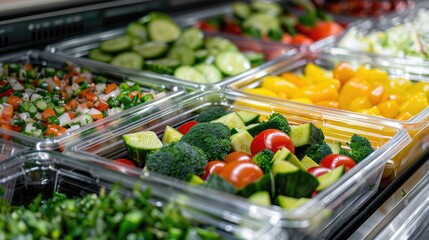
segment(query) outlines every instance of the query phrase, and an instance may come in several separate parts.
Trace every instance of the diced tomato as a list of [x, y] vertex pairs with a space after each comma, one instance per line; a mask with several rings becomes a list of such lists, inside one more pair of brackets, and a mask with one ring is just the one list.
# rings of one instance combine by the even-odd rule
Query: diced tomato
[[12, 105], [14, 109], [18, 109], [20, 104], [24, 101], [24, 100], [19, 97], [15, 96], [9, 96], [8, 100], [7, 101], [8, 104]]
[[117, 85], [114, 83], [112, 83], [108, 85], [105, 89], [105, 93], [107, 94], [113, 91], [117, 88]]
[[93, 107], [94, 103], [93, 101], [86, 101], [86, 103], [85, 103], [87, 107], [88, 109], [89, 107], [89, 109]]
[[102, 101], [99, 101], [98, 104], [97, 109], [100, 111], [107, 110], [109, 109], [109, 105], [106, 103]]
[[86, 99], [89, 101], [97, 101], [98, 97], [95, 93], [91, 92], [90, 92], [86, 95]]
[[228, 23], [223, 29], [223, 31], [229, 33], [233, 34], [238, 35], [242, 33], [242, 30], [240, 25], [235, 23]]
[[129, 97], [132, 99], [136, 94], [140, 100], [141, 97], [141, 94], [137, 91], [136, 90], [131, 92], [130, 92], [128, 96]]
[[71, 106], [67, 104], [63, 104], [63, 106], [66, 112], [71, 111]]
[[0, 86], [5, 86], [9, 83], [7, 81], [3, 80], [0, 81]]
[[75, 112], [68, 112], [70, 119], [74, 119], [76, 117], [77, 113]]
[[33, 68], [32, 64], [28, 63], [22, 65], [23, 70], [27, 71], [33, 69]]
[[88, 88], [84, 89], [83, 89], [79, 95], [81, 98], [86, 98], [84, 97], [88, 96], [86, 95], [92, 91]]
[[202, 30], [214, 31], [218, 30], [217, 27], [212, 25], [205, 21], [201, 21], [196, 24], [196, 27], [200, 28]]
[[69, 99], [68, 93], [65, 91], [60, 91], [60, 97], [64, 99]]
[[0, 98], [7, 96], [11, 96], [15, 91], [14, 89], [9, 89], [1, 93], [0, 94]]
[[315, 41], [331, 36], [334, 36], [339, 34], [343, 31], [343, 27], [339, 24], [335, 22], [318, 22], [314, 28], [309, 34], [310, 37]]
[[91, 114], [91, 116], [95, 121], [98, 120], [103, 119], [103, 114], [101, 113], [99, 114]]
[[49, 124], [45, 133], [45, 136], [49, 136], [52, 135], [56, 137], [61, 135], [65, 134], [66, 130], [66, 128], [60, 126], [55, 124]]
[[2, 122], [9, 123], [10, 123], [11, 120], [13, 115], [13, 106], [11, 105], [3, 105], [2, 115], [1, 116]]
[[310, 34], [313, 31], [314, 27], [312, 26], [307, 26], [299, 23], [299, 25], [298, 23], [295, 27], [298, 31], [299, 32], [306, 35]]
[[53, 79], [54, 83], [59, 87], [61, 87], [62, 82], [61, 81], [58, 76], [54, 76]]
[[[20, 126], [14, 126], [10, 124], [4, 123], [2, 123], [1, 126], [2, 128], [13, 131], [18, 132], [20, 132], [21, 128]], [[9, 140], [13, 139], [12, 138], [12, 136], [6, 134], [2, 134], [2, 139]]]
[[286, 33], [285, 32], [282, 36], [281, 41], [283, 44], [290, 44], [292, 41], [292, 36], [290, 34]]
[[313, 40], [309, 38], [302, 34], [297, 34], [293, 36], [292, 41], [293, 44], [302, 45], [308, 44], [312, 44], [313, 42]]
[[70, 106], [72, 110], [76, 109], [76, 108], [79, 104], [76, 99], [72, 99], [69, 103]]
[[42, 113], [42, 121], [47, 122], [48, 117], [52, 116], [56, 116], [56, 114], [54, 110], [49, 107], [47, 107]]
[[79, 107], [85, 109], [89, 108], [88, 107], [87, 103], [86, 102], [84, 103], [79, 104]]
[[78, 77], [73, 81], [78, 84], [86, 80], [86, 77], [80, 76]]

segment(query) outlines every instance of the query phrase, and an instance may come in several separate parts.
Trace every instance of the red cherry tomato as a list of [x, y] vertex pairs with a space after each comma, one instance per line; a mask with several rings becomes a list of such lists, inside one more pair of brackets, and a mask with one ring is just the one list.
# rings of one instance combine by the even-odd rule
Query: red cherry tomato
[[251, 183], [254, 182], [263, 176], [263, 171], [255, 164], [250, 162], [244, 161], [235, 161], [226, 165], [223, 170], [218, 174], [223, 178], [228, 181], [232, 184], [238, 189], [242, 188]]
[[183, 124], [176, 129], [184, 135], [187, 134], [187, 133], [190, 129], [191, 128], [195, 125], [199, 123], [198, 122], [194, 120], [190, 120], [192, 121], [189, 121]]
[[201, 21], [199, 22], [195, 25], [195, 26], [201, 29], [202, 30], [212, 31], [216, 31], [217, 29], [217, 27], [212, 25], [205, 21]]
[[236, 35], [238, 35], [242, 33], [242, 31], [241, 26], [235, 23], [228, 23], [223, 29], [224, 32], [230, 33]]
[[251, 162], [252, 160], [252, 156], [249, 154], [245, 152], [235, 151], [237, 152], [232, 152], [228, 154], [224, 160], [224, 162], [228, 164], [229, 163], [236, 161], [246, 161]]
[[320, 163], [320, 167], [321, 166], [328, 168], [333, 169], [339, 166], [344, 165], [345, 169], [346, 172], [352, 168], [356, 165], [355, 161], [351, 158], [347, 156], [339, 154], [331, 154], [325, 157], [324, 157]]
[[293, 36], [292, 39], [291, 43], [293, 44], [300, 45], [306, 45], [314, 43], [312, 42], [314, 41], [310, 38], [305, 36], [306, 35], [301, 34], [297, 34]]
[[222, 171], [226, 164], [226, 163], [223, 162], [218, 160], [214, 160], [209, 162], [208, 163], [205, 168], [205, 172], [203, 176], [200, 177], [204, 180], [205, 180], [209, 177], [208, 176], [212, 174], [212, 173], [216, 173], [218, 174]]
[[136, 166], [133, 161], [130, 160], [125, 158], [118, 158], [120, 159], [115, 159], [113, 162], [132, 167], [136, 167]]
[[331, 36], [339, 35], [343, 30], [343, 27], [339, 24], [335, 22], [318, 22], [311, 33], [308, 35], [315, 41], [317, 41], [324, 38]]
[[331, 169], [329, 168], [318, 166], [314, 167], [312, 167], [308, 169], [307, 168], [307, 172], [311, 174], [315, 177], [318, 177], [322, 175], [331, 171]]
[[259, 152], [265, 149], [269, 149], [275, 153], [276, 152], [284, 147], [288, 148], [293, 154], [295, 150], [295, 149], [293, 144], [289, 136], [285, 133], [279, 130], [275, 129], [266, 129], [256, 136], [255, 137], [252, 141], [250, 147], [252, 155], [254, 155]]
[[138, 176], [138, 173], [134, 172], [138, 168], [131, 160], [123, 158], [119, 158], [121, 159], [117, 159], [113, 160], [114, 166], [108, 165], [107, 167], [113, 170], [124, 173], [129, 175]]

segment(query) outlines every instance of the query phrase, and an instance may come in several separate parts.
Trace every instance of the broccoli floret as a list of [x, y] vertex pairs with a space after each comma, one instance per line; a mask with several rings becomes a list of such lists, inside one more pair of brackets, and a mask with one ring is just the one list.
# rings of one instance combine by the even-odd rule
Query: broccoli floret
[[284, 116], [282, 114], [278, 113], [273, 113], [269, 116], [267, 121], [262, 122], [258, 125], [249, 129], [248, 130], [248, 131], [253, 137], [257, 135], [264, 130], [269, 129], [277, 129], [286, 133], [286, 134], [290, 134], [291, 129], [288, 122]]
[[305, 154], [317, 163], [320, 163], [323, 158], [328, 155], [333, 153], [331, 149], [327, 143], [325, 142], [321, 143], [323, 144], [313, 144], [308, 147], [305, 152]]
[[260, 167], [264, 172], [265, 173], [269, 172], [271, 168], [271, 160], [273, 159], [274, 155], [274, 154], [271, 150], [267, 149], [264, 149], [253, 156], [252, 161], [254, 163]]
[[209, 160], [223, 160], [230, 151], [231, 149], [231, 139], [230, 141], [231, 132], [229, 128], [225, 125], [221, 123], [215, 122], [208, 122], [204, 123], [200, 123], [192, 127], [187, 134], [182, 137], [180, 141], [186, 142], [192, 145], [200, 148], [204, 151], [207, 156]]
[[151, 171], [172, 177], [184, 180], [188, 174], [194, 174], [198, 176], [204, 175], [205, 166], [207, 165], [208, 161], [207, 157], [203, 151], [197, 147], [192, 146], [185, 142], [175, 142], [170, 144], [165, 145], [155, 152], [149, 154], [146, 164], [147, 169]]
[[223, 106], [216, 105], [212, 105], [203, 109], [195, 120], [201, 123], [202, 122], [209, 122], [213, 120], [217, 119], [227, 114], [228, 113]]
[[350, 157], [357, 163], [358, 163], [364, 159], [374, 151], [369, 141], [369, 140], [364, 137], [354, 134], [351, 138], [351, 142], [346, 144], [350, 147], [350, 150], [342, 149], [341, 149], [339, 153]]

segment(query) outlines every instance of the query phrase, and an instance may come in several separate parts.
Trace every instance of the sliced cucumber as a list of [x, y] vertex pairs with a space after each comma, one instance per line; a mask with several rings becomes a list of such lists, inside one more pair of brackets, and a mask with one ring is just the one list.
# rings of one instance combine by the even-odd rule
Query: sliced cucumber
[[268, 15], [261, 13], [257, 13], [250, 16], [244, 21], [243, 26], [246, 29], [253, 29], [259, 31], [261, 36], [268, 36], [269, 32], [273, 30], [276, 30], [281, 29], [281, 25], [279, 19], [273, 16]]
[[162, 74], [167, 74], [171, 75], [174, 74], [174, 69], [178, 67], [180, 64], [180, 62], [174, 59], [165, 58], [161, 58], [163, 59], [149, 60], [144, 62], [144, 66], [143, 68], [150, 71]]
[[151, 151], [156, 150], [162, 147], [163, 145], [156, 134], [151, 131], [143, 131], [145, 132], [140, 132], [123, 135], [123, 140], [126, 148], [131, 159], [137, 166], [141, 167], [145, 167], [146, 158], [147, 154]]
[[339, 142], [326, 142], [327, 144], [331, 149], [334, 154], [338, 154], [340, 152], [341, 148], [341, 143]]
[[140, 18], [138, 21], [140, 24], [145, 26], [146, 25], [150, 22], [156, 19], [166, 19], [171, 20], [170, 16], [167, 14], [163, 12], [155, 11], [153, 11], [148, 14]]
[[221, 81], [222, 79], [222, 73], [214, 66], [210, 64], [206, 64], [202, 63], [195, 66], [194, 67], [204, 75], [208, 83], [217, 83]]
[[248, 201], [255, 204], [266, 206], [271, 206], [271, 202], [270, 195], [268, 191], [261, 191], [257, 192], [248, 197]]
[[253, 68], [254, 67], [258, 66], [262, 64], [263, 64], [265, 60], [265, 56], [261, 53], [250, 51], [252, 52], [247, 51], [249, 52], [244, 52], [244, 54], [246, 57], [250, 62]]
[[166, 144], [179, 141], [183, 136], [183, 134], [179, 132], [179, 131], [174, 128], [170, 126], [166, 126], [162, 140], [163, 145], [167, 145]]
[[240, 131], [231, 136], [231, 147], [233, 151], [238, 151], [245, 152], [250, 154], [251, 153], [250, 148], [251, 143], [253, 139], [253, 137], [246, 131]]
[[95, 49], [90, 50], [88, 54], [88, 57], [95, 60], [103, 62], [107, 62], [108, 63], [112, 61], [113, 57], [112, 55], [105, 53], [99, 48], [95, 48]]
[[238, 17], [240, 19], [245, 19], [250, 15], [252, 11], [249, 5], [250, 4], [248, 4], [244, 2], [234, 2], [232, 6], [234, 16]]
[[251, 67], [250, 61], [245, 57], [242, 53], [233, 51], [227, 51], [219, 53], [216, 57], [215, 62], [216, 65], [224, 74], [229, 75], [236, 75], [246, 71], [250, 69]]
[[128, 34], [133, 37], [140, 39], [144, 41], [147, 41], [147, 32], [145, 27], [139, 23], [137, 22], [130, 22], [132, 23], [128, 24], [127, 31]]
[[207, 84], [208, 83], [203, 74], [193, 67], [189, 66], [182, 66], [178, 68], [177, 68], [174, 73], [174, 76], [180, 79], [181, 79], [197, 83]]
[[305, 203], [309, 200], [311, 199], [307, 198], [294, 198], [280, 195], [278, 196], [277, 196], [276, 200], [279, 206], [286, 210], [291, 210], [295, 209], [299, 207]]
[[131, 39], [129, 36], [123, 35], [125, 36], [122, 36], [111, 39], [104, 41], [100, 44], [100, 48], [103, 52], [110, 53], [116, 53], [130, 49], [132, 44], [131, 43]]
[[304, 156], [302, 160], [301, 158], [301, 162], [302, 164], [306, 169], [307, 170], [312, 167], [317, 167], [320, 165], [318, 164], [313, 160], [309, 157], [308, 156]]
[[175, 43], [175, 45], [184, 45], [188, 47], [193, 50], [200, 49], [204, 42], [204, 36], [203, 32], [199, 29], [194, 27], [191, 27], [184, 30], [178, 39]]
[[316, 178], [318, 179], [319, 185], [316, 190], [316, 191], [320, 191], [325, 189], [332, 185], [334, 183], [344, 174], [345, 170], [344, 164], [334, 169], [330, 172], [324, 174]]
[[143, 63], [143, 58], [139, 55], [133, 52], [125, 52], [118, 55], [112, 60], [111, 64], [118, 66], [127, 68], [138, 69], [138, 70], [142, 69]]
[[255, 113], [244, 111], [238, 111], [237, 114], [241, 117], [245, 124], [247, 126], [254, 123], [258, 123], [259, 121], [260, 115]]
[[216, 51], [213, 53], [217, 53], [223, 51], [239, 51], [238, 47], [231, 41], [230, 40], [223, 37], [215, 36], [217, 37], [209, 37], [205, 42], [205, 47], [210, 51], [208, 52]]
[[322, 130], [318, 128], [312, 123], [305, 123], [307, 124], [303, 124], [295, 126], [291, 126], [291, 130], [290, 135], [292, 141], [295, 147], [300, 147], [309, 144], [322, 144], [324, 140], [324, 135]]
[[205, 49], [201, 49], [194, 52], [195, 61], [198, 63], [199, 62], [204, 62], [207, 58], [209, 55], [207, 50]]
[[[295, 171], [283, 172], [277, 172], [274, 177], [274, 184], [276, 191], [276, 195], [282, 195], [297, 198], [303, 198], [301, 197], [309, 198], [317, 188], [319, 184], [318, 180], [312, 175], [306, 172], [295, 167]], [[291, 163], [284, 161], [278, 161], [273, 164], [273, 166], [280, 164], [288, 163], [292, 165]]]
[[169, 43], [167, 42], [172, 42], [178, 39], [181, 33], [181, 28], [174, 22], [171, 19], [167, 18], [157, 18], [150, 21], [149, 22], [147, 27], [148, 29], [148, 34], [151, 40], [156, 41], [164, 42]]
[[267, 1], [253, 1], [250, 6], [253, 10], [267, 15], [274, 16], [279, 16], [282, 12], [282, 8], [278, 3]]
[[145, 59], [150, 59], [159, 57], [167, 52], [169, 46], [165, 43], [161, 42], [150, 41], [152, 42], [148, 42], [141, 44], [133, 46], [133, 51], [137, 53]]
[[194, 53], [189, 47], [181, 45], [179, 47], [179, 45], [172, 48], [171, 48], [168, 54], [168, 58], [175, 59], [179, 61], [182, 65], [193, 65], [193, 64], [195, 60]]
[[291, 163], [300, 169], [304, 171], [306, 171], [306, 169], [302, 164], [298, 158], [288, 149], [284, 147], [282, 149], [277, 151], [274, 156], [272, 160], [273, 163], [279, 161], [287, 161]]
[[213, 122], [219, 122], [224, 124], [230, 128], [228, 129], [232, 129], [234, 128], [239, 129], [243, 129], [245, 128], [245, 124], [240, 116], [235, 112], [232, 112], [212, 121]]
[[287, 161], [274, 161], [272, 165], [272, 171], [274, 175], [281, 174], [290, 173], [294, 172], [299, 171], [299, 168], [291, 163]]

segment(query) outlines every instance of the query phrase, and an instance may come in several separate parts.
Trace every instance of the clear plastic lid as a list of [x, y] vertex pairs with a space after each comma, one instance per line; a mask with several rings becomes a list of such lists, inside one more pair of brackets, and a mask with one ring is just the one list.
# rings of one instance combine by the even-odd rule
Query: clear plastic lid
[[[164, 109], [151, 119], [141, 119], [133, 121], [126, 119], [119, 123], [117, 128], [111, 129], [107, 132], [90, 135], [78, 142], [72, 142], [66, 147], [67, 151], [73, 151], [86, 152], [111, 159], [115, 159], [126, 156], [127, 152], [123, 143], [122, 135], [140, 131], [153, 131], [161, 137], [167, 125], [175, 127], [196, 117], [202, 108], [213, 105], [221, 105], [232, 110], [240, 110], [254, 112], [263, 115], [268, 115], [273, 112], [278, 112], [283, 114], [291, 124], [297, 124], [311, 122], [315, 124], [323, 130], [326, 141], [337, 141], [344, 145], [348, 142], [353, 134], [357, 133], [369, 139], [376, 151], [365, 159], [363, 164], [359, 164], [340, 179], [334, 185], [322, 192], [298, 209], [288, 211], [284, 211], [278, 207], [273, 207], [282, 213], [283, 226], [294, 231], [292, 235], [302, 236], [306, 235], [317, 236], [322, 230], [327, 234], [332, 233], [337, 223], [345, 220], [351, 216], [358, 207], [376, 193], [386, 161], [396, 155], [410, 140], [406, 131], [381, 125], [374, 122], [363, 122], [358, 119], [334, 112], [325, 112], [307, 105], [276, 102], [268, 102], [263, 98], [235, 92], [228, 91], [224, 92], [211, 91], [209, 92], [195, 92], [183, 98], [170, 108]], [[217, 195], [209, 190], [200, 189], [211, 192], [206, 195]]]
[[28, 148], [24, 146], [8, 141], [1, 139], [0, 140], [0, 161], [2, 161], [18, 153], [23, 151], [28, 150]]
[[155, 95], [155, 99], [107, 117], [71, 131], [66, 132], [66, 134], [51, 138], [38, 138], [22, 134], [8, 129], [0, 128], [0, 133], [3, 137], [26, 146], [33, 149], [41, 149], [52, 150], [61, 149], [65, 143], [94, 131], [98, 131], [98, 129], [110, 124], [116, 120], [134, 113], [138, 112], [143, 115], [153, 113], [160, 104], [167, 104], [176, 97], [185, 93], [184, 89], [175, 85], [159, 75], [137, 76], [131, 75], [124, 69], [101, 65], [95, 62], [88, 61], [84, 59], [78, 59], [36, 50], [30, 51], [20, 52], [0, 57], [0, 67], [5, 63], [27, 63], [56, 68], [62, 68], [66, 63], [70, 63], [77, 67], [84, 67], [93, 74], [103, 76], [107, 78], [107, 82], [119, 83], [123, 81], [128, 81], [138, 83], [142, 90], [152, 91]]
[[[109, 191], [119, 184], [121, 196], [132, 196], [132, 191], [137, 186], [142, 190], [151, 189], [151, 201], [155, 206], [160, 207], [170, 203], [176, 204], [182, 215], [191, 220], [191, 224], [206, 227], [212, 227], [215, 232], [228, 239], [287, 239], [287, 233], [280, 228], [278, 224], [280, 218], [280, 214], [265, 208], [249, 204], [239, 199], [231, 202], [229, 198], [224, 198], [217, 196], [207, 196], [197, 189], [191, 188], [178, 182], [174, 182], [158, 176], [146, 173], [139, 178], [122, 174], [113, 170], [116, 165], [99, 158], [84, 154], [75, 153], [71, 156], [49, 151], [30, 151], [13, 157], [0, 163], [0, 186], [5, 189], [5, 197], [11, 205], [21, 205], [29, 202], [40, 194], [45, 199], [51, 197], [54, 192], [63, 193], [70, 197], [76, 197], [92, 193], [99, 193], [102, 187]], [[135, 175], [140, 176], [140, 171], [130, 171]]]

